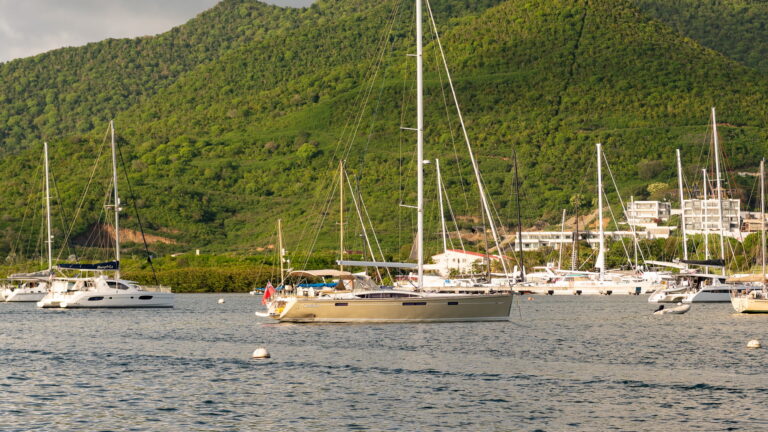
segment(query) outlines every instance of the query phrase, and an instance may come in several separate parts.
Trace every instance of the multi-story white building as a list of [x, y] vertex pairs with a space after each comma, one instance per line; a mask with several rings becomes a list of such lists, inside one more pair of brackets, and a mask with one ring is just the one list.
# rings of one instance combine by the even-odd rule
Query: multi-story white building
[[477, 267], [482, 266], [489, 260], [494, 261], [499, 261], [499, 255], [488, 255], [480, 253], [453, 249], [449, 249], [442, 253], [432, 256], [433, 264], [428, 264], [424, 266], [425, 270], [430, 270], [438, 272], [442, 277], [448, 277], [453, 272], [460, 274], [471, 274]]
[[[720, 229], [719, 201], [715, 199], [709, 199], [705, 200], [697, 199], [691, 199], [689, 200], [684, 200], [683, 213], [687, 233], [700, 234], [706, 231], [711, 234], [715, 234], [719, 233]], [[722, 199], [723, 225], [724, 235], [737, 238], [740, 237], [741, 221], [740, 200], [736, 199]]]
[[627, 220], [630, 225], [648, 227], [653, 227], [657, 226], [659, 222], [665, 222], [669, 220], [671, 213], [671, 204], [668, 202], [654, 201], [630, 201], [627, 206], [626, 216]]
[[[546, 231], [523, 231], [521, 239], [524, 251], [530, 251], [537, 250], [544, 247], [559, 248], [560, 244], [568, 245], [572, 245], [574, 232]], [[633, 240], [635, 234], [639, 240], [645, 239], [668, 238], [673, 227], [652, 227], [642, 231], [637, 231], [634, 235], [632, 231], [608, 231], [604, 232], [606, 241], [611, 241], [623, 239]], [[586, 241], [592, 248], [597, 248], [599, 244], [599, 233], [596, 231], [579, 231], [579, 241]], [[516, 251], [519, 247], [516, 239], [511, 245]]]

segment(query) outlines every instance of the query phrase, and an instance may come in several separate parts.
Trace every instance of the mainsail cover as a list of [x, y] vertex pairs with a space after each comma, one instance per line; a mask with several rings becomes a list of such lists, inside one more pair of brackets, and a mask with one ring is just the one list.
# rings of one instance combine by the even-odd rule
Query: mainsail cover
[[59, 264], [56, 266], [60, 269], [70, 269], [91, 271], [114, 270], [119, 270], [119, 261], [110, 261], [106, 262], [91, 264]]
[[13, 274], [8, 277], [11, 279], [16, 279], [39, 278], [44, 278], [53, 275], [53, 271], [49, 269], [45, 269], [47, 270], [42, 270], [37, 272], [27, 273], [23, 273]]
[[723, 259], [713, 259], [709, 260], [680, 260], [680, 262], [687, 264], [714, 267], [724, 267], [725, 263]]

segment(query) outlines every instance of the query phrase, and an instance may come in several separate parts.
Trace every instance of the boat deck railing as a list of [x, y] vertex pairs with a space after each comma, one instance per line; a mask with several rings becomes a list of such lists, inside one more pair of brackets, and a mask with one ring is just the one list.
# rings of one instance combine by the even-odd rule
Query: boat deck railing
[[141, 288], [146, 291], [154, 292], [171, 293], [172, 293], [172, 288], [168, 286], [158, 285], [142, 285]]

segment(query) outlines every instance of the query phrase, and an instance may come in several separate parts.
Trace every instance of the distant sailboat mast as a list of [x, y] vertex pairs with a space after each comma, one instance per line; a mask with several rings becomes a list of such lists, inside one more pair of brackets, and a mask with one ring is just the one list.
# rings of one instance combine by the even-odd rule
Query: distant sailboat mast
[[709, 260], [709, 252], [708, 229], [708, 219], [707, 215], [708, 211], [707, 205], [708, 197], [707, 185], [708, 181], [707, 176], [707, 170], [702, 168], [703, 184], [703, 188], [702, 213], [702, 231], [704, 235], [705, 256], [705, 260]]
[[114, 199], [114, 214], [115, 244], [115, 256], [117, 263], [117, 269], [115, 275], [115, 280], [120, 280], [120, 248], [119, 225], [119, 221], [120, 203], [118, 191], [118, 178], [117, 157], [114, 128], [114, 122], [110, 120], [111, 140], [113, 175]]
[[441, 173], [440, 168], [439, 159], [435, 159], [438, 194], [439, 200], [439, 207], [441, 224], [443, 247], [443, 252], [446, 253], [448, 249], [447, 242], [447, 229], [445, 219], [444, 207], [443, 200], [443, 194]]
[[681, 228], [683, 240], [683, 244], [682, 246], [683, 252], [683, 259], [688, 261], [687, 238], [685, 216], [684, 194], [683, 189], [683, 175], [681, 162], [680, 149], [676, 149], [677, 168], [678, 174], [679, 197], [681, 212]]
[[423, 145], [423, 64], [422, 41], [423, 36], [422, 23], [422, 7], [421, 0], [416, 0], [415, 10], [416, 14], [416, 49], [417, 105], [417, 188], [417, 249], [418, 271], [418, 278], [417, 289], [423, 290], [424, 262], [424, 249], [423, 245], [424, 237], [424, 196], [423, 186], [424, 181], [423, 176], [424, 166]]
[[766, 289], [766, 281], [765, 277], [766, 271], [766, 258], [765, 254], [766, 244], [766, 235], [765, 212], [765, 181], [764, 164], [765, 160], [761, 159], [760, 165], [761, 199], [761, 263], [761, 279], [764, 292]]
[[[724, 230], [724, 220], [723, 213], [722, 194], [721, 175], [719, 159], [719, 147], [715, 107], [712, 107], [713, 134], [715, 158], [716, 182], [718, 206], [720, 241], [720, 251], [721, 259], [725, 261]], [[722, 275], [726, 275], [726, 269], [724, 264], [722, 270]]]
[[603, 281], [605, 270], [605, 249], [604, 238], [603, 215], [602, 176], [601, 161], [602, 157], [601, 144], [597, 142], [596, 146], [597, 154], [598, 198], [598, 214], [599, 236], [599, 250], [596, 262], [596, 266], [599, 270], [599, 280]]
[[564, 208], [563, 210], [561, 222], [561, 239], [559, 248], [558, 259], [558, 269], [562, 269], [562, 258], [563, 248], [565, 240], [565, 223], [566, 211]]
[[344, 259], [344, 191], [344, 167], [343, 160], [339, 160], [339, 188], [340, 204], [339, 211], [340, 219], [339, 223], [340, 229], [339, 241], [340, 255], [339, 265], [340, 271], [344, 271], [344, 267], [343, 263]]
[[47, 237], [47, 242], [46, 240], [47, 247], [48, 269], [49, 270], [53, 269], [52, 260], [52, 246], [53, 238], [51, 232], [50, 203], [49, 173], [49, 167], [48, 146], [47, 142], [44, 142], [44, 156], [45, 178], [45, 191], [46, 213]]

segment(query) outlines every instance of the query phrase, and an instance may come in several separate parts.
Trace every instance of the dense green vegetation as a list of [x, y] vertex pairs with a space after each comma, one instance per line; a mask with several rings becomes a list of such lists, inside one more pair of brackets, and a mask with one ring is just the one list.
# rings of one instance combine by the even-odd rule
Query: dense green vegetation
[[763, 71], [768, 71], [768, 28], [765, 24], [768, 20], [768, 3], [762, 1], [746, 0], [633, 0], [634, 4], [644, 12], [669, 25], [680, 33], [697, 41], [703, 45], [721, 53], [744, 64]]
[[[33, 203], [39, 218], [39, 142], [44, 138], [52, 142], [52, 168], [57, 181], [56, 246], [61, 249], [71, 220], [103, 145], [107, 119], [115, 116], [119, 143], [136, 200], [123, 188], [126, 226], [136, 229], [139, 221], [127, 211], [138, 206], [146, 231], [173, 239], [176, 244], [151, 246], [156, 254], [192, 250], [248, 254], [275, 244], [275, 219], [283, 218], [289, 253], [331, 249], [336, 243], [338, 204], [330, 199], [338, 158], [346, 158], [350, 182], [363, 198], [387, 258], [402, 259], [410, 252], [415, 214], [403, 206], [415, 204], [413, 134], [401, 127], [414, 127], [412, 36], [412, 4], [400, 1], [322, 0], [307, 9], [284, 9], [246, 0], [227, 0], [187, 24], [157, 37], [108, 41], [53, 52], [0, 65], [0, 165], [4, 173], [0, 249], [6, 255], [41, 225], [24, 213]], [[674, 148], [682, 148], [689, 182], [693, 188], [699, 167], [707, 162], [709, 107], [716, 106], [729, 170], [753, 170], [765, 149], [768, 82], [747, 52], [729, 58], [679, 34], [693, 34], [654, 17], [674, 18], [656, 2], [635, 0], [488, 0], [475, 2], [455, 0], [436, 3], [436, 19], [467, 125], [491, 197], [507, 230], [513, 225], [512, 152], [518, 150], [526, 224], [543, 226], [559, 222], [560, 210], [571, 207], [577, 194], [585, 211], [594, 199], [594, 143], [602, 142], [623, 196], [665, 198], [674, 182]], [[447, 79], [440, 71], [435, 42], [431, 36], [425, 48], [427, 158], [440, 158], [446, 185], [463, 231], [482, 230], [473, 178], [455, 114], [446, 115]], [[71, 233], [73, 237], [104, 217], [103, 201], [110, 182], [104, 153], [92, 187]], [[427, 167], [429, 251], [439, 248], [433, 165]], [[350, 249], [366, 251], [352, 201], [348, 196], [346, 246]], [[732, 177], [730, 187], [747, 197], [751, 186]], [[261, 277], [251, 270], [235, 284], [242, 287]], [[714, 21], [715, 15], [701, 14], [684, 23]], [[163, 270], [174, 283], [187, 283], [171, 268]], [[724, 10], [736, 2], [709, 2]]]

